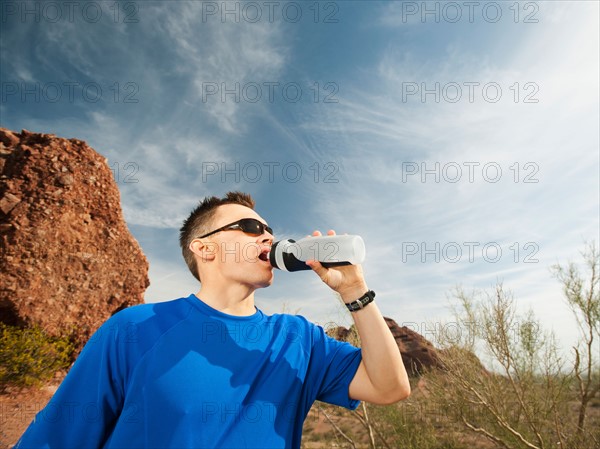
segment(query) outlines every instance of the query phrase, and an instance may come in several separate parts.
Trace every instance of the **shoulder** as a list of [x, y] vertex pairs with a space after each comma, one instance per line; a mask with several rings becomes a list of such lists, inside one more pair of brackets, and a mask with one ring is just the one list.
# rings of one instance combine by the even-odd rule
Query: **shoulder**
[[118, 312], [112, 316], [98, 329], [97, 333], [105, 333], [125, 335], [129, 338], [142, 332], [154, 332], [161, 333], [185, 319], [189, 314], [191, 307], [184, 297], [178, 299], [157, 303], [146, 303], [129, 307]]
[[189, 303], [186, 298], [179, 298], [177, 299], [154, 303], [146, 303], [133, 306], [124, 309], [113, 315], [110, 319], [117, 322], [133, 322], [140, 323], [146, 320], [157, 317], [166, 318], [172, 317], [176, 318], [189, 313], [190, 307]]

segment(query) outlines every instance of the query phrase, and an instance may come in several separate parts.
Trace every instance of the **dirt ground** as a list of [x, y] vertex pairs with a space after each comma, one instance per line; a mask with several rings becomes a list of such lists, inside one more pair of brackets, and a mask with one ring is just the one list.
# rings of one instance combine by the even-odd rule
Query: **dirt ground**
[[[0, 449], [7, 449], [13, 447], [38, 412], [43, 409], [57, 389], [64, 377], [65, 373], [58, 373], [54, 379], [42, 387], [20, 388], [12, 388], [0, 393]], [[304, 425], [302, 449], [326, 449], [348, 447], [344, 441], [335, 442], [334, 430], [325, 417], [324, 413], [316, 405], [309, 413]], [[357, 423], [355, 419], [351, 417], [349, 412], [340, 409], [337, 413], [329, 411], [340, 427], [357, 431], [354, 436], [357, 448], [369, 448], [367, 433]], [[460, 440], [464, 443], [464, 447], [476, 447], [482, 449], [490, 449], [496, 446], [481, 436], [460, 432]], [[600, 398], [591, 403], [589, 419], [596, 422], [600, 420]]]
[[56, 390], [61, 381], [57, 380], [41, 388], [37, 387], [18, 389], [14, 388], [7, 391], [0, 395], [0, 449], [11, 448], [17, 441], [24, 432], [37, 413], [46, 405]]

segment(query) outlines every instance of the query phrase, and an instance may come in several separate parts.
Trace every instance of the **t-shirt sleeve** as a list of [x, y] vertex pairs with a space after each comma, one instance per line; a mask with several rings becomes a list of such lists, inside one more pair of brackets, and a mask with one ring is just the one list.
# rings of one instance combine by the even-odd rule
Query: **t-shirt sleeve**
[[116, 315], [102, 325], [87, 342], [68, 374], [48, 404], [36, 416], [14, 448], [15, 449], [51, 448], [70, 449], [88, 449], [101, 447], [108, 436], [121, 410], [124, 396], [123, 392], [124, 386], [122, 371], [123, 355], [119, 348], [127, 331], [124, 325], [119, 325]]
[[351, 399], [349, 395], [349, 386], [362, 360], [361, 350], [348, 343], [335, 340], [326, 334], [322, 327], [313, 325], [313, 353], [311, 357], [311, 372], [316, 390], [316, 399], [325, 402], [345, 407], [352, 410], [359, 406], [360, 401]]

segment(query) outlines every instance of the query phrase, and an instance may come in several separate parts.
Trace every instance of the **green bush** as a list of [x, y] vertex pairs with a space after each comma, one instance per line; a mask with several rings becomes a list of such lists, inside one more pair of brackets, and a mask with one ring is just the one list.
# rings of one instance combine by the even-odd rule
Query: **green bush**
[[67, 368], [71, 363], [74, 346], [69, 338], [58, 338], [48, 336], [40, 327], [26, 328], [25, 329], [0, 323], [0, 388], [12, 385], [21, 387], [38, 385], [51, 378], [57, 370]]

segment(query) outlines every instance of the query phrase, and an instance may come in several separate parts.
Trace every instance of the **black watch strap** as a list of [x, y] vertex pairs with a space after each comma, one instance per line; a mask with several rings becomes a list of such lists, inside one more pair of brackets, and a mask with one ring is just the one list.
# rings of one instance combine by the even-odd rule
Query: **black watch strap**
[[375, 292], [372, 290], [370, 290], [363, 295], [363, 296], [356, 300], [350, 303], [345, 304], [350, 312], [354, 312], [362, 309], [369, 304], [374, 301], [375, 296]]

